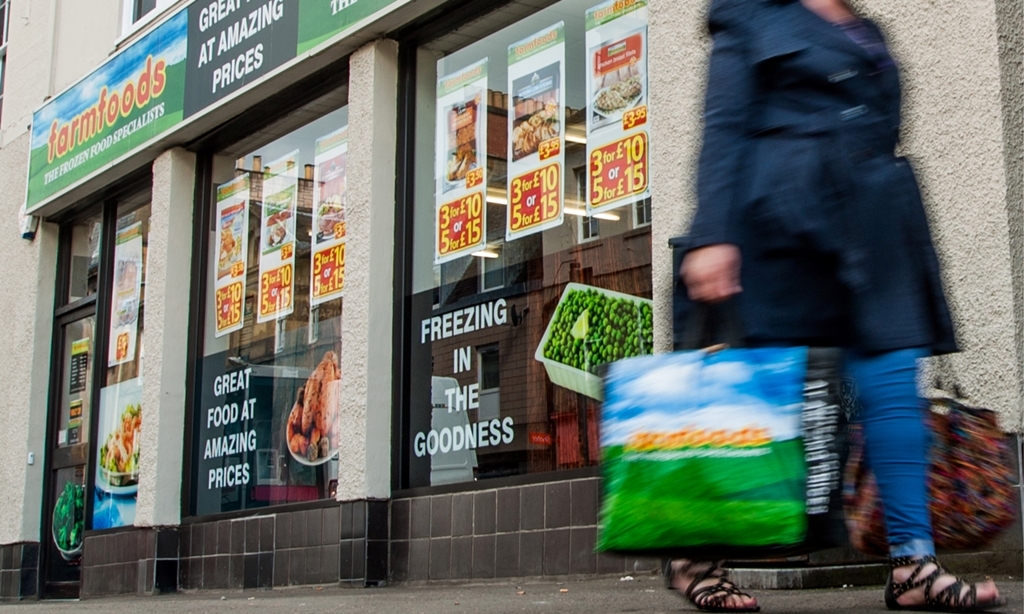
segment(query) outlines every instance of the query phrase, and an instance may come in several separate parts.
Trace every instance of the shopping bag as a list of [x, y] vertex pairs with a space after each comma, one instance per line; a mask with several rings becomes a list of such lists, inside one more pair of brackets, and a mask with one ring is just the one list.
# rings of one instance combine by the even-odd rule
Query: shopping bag
[[841, 494], [841, 410], [839, 406], [839, 350], [791, 347], [685, 351], [631, 359], [612, 364], [606, 376], [600, 435], [603, 481], [598, 541], [599, 551], [648, 556], [683, 556], [712, 559], [774, 557], [796, 555], [845, 543]]
[[[927, 422], [933, 434], [928, 477], [929, 502], [935, 543], [939, 548], [954, 550], [980, 549], [995, 540], [1016, 518], [1016, 498], [1018, 494], [1013, 468], [1017, 463], [1010, 442], [998, 425], [998, 418], [993, 410], [971, 407], [951, 399], [933, 399]], [[851, 429], [851, 452], [845, 471], [844, 500], [851, 545], [868, 554], [887, 555], [888, 549], [883, 510], [875, 478], [864, 458], [863, 438], [858, 425]]]

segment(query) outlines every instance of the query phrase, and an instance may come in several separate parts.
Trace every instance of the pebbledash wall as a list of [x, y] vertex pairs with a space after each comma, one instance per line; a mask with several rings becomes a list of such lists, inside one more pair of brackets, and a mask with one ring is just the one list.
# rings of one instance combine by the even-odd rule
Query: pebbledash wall
[[[0, 339], [0, 372], [5, 373], [6, 393], [0, 400], [0, 492], [0, 600], [34, 599], [41, 594], [44, 499], [59, 225], [53, 220], [140, 169], [150, 168], [152, 209], [146, 289], [146, 357], [143, 390], [142, 466], [134, 528], [86, 532], [80, 569], [82, 597], [197, 589], [251, 589], [310, 584], [372, 586], [392, 582], [508, 577], [589, 575], [654, 569], [658, 563], [594, 554], [600, 484], [595, 466], [439, 487], [406, 488], [396, 469], [404, 412], [400, 405], [402, 330], [419, 325], [402, 321], [394, 307], [404, 299], [397, 277], [408, 264], [401, 257], [406, 202], [397, 198], [405, 169], [398, 154], [413, 130], [401, 112], [403, 44], [424, 30], [465, 26], [450, 20], [455, 12], [472, 17], [466, 31], [487, 20], [492, 1], [479, 0], [398, 2], [378, 20], [295, 60], [211, 111], [44, 206], [34, 240], [20, 238], [32, 112], [147, 30], [119, 39], [120, 0], [72, 1], [12, 0], [0, 136], [0, 278], [0, 309], [9, 332]], [[191, 517], [182, 496], [187, 451], [190, 290], [204, 281], [192, 279], [192, 259], [197, 163], [191, 144], [317, 70], [342, 60], [348, 65], [349, 157], [348, 232], [340, 421], [346, 436], [340, 447], [335, 500], [297, 504], [217, 517]], [[971, 402], [996, 409], [1020, 450], [1024, 421], [1024, 18], [1020, 4], [1011, 0], [909, 0], [899, 3], [863, 0], [852, 3], [882, 24], [905, 74], [905, 120], [902, 151], [914, 161], [920, 177], [963, 352], [930, 363], [921, 381], [925, 389], [957, 386]], [[700, 138], [702, 97], [709, 44], [705, 31], [706, 2], [651, 1], [649, 57], [650, 105], [657, 115], [650, 128], [654, 339], [657, 350], [670, 350], [673, 272], [668, 239], [684, 233], [695, 203], [693, 181]], [[1020, 571], [1022, 530], [1018, 523], [990, 552], [961, 556], [985, 562], [984, 571]], [[845, 552], [789, 562], [795, 566], [855, 560]], [[497, 9], [521, 16], [549, 3], [532, 0]], [[191, 3], [178, 2], [166, 10], [172, 13]]]

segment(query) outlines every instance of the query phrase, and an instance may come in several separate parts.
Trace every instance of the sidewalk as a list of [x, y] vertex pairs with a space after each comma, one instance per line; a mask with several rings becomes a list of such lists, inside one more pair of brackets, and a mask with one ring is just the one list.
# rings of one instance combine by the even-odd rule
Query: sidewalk
[[[321, 613], [411, 614], [472, 613], [552, 613], [607, 614], [625, 612], [663, 613], [695, 610], [682, 599], [662, 587], [659, 577], [646, 576], [630, 581], [609, 578], [562, 582], [531, 581], [435, 586], [398, 586], [375, 589], [342, 589], [334, 587], [307, 587], [270, 591], [230, 592], [209, 591], [141, 598], [131, 597], [71, 602], [34, 602], [0, 607], [0, 611], [33, 613], [37, 612], [162, 614], [167, 613]], [[753, 591], [766, 613], [839, 614], [886, 612], [881, 587], [826, 590], [781, 591]], [[1024, 602], [1021, 579], [1005, 577], [996, 578], [1011, 603], [999, 612], [1021, 614]]]

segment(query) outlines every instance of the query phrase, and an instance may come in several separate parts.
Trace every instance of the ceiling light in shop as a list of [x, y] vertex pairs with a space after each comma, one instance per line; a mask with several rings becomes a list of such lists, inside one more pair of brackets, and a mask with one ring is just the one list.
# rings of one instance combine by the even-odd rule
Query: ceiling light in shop
[[621, 219], [618, 215], [610, 213], [599, 213], [592, 216], [594, 218], [602, 220], [614, 221], [618, 221]]
[[498, 253], [488, 250], [483, 250], [470, 254], [475, 257], [487, 259], [496, 259], [500, 257]]
[[569, 207], [565, 207], [564, 210], [565, 214], [577, 216], [586, 216], [586, 211], [583, 209]]
[[586, 144], [587, 142], [585, 136], [580, 136], [573, 134], [567, 133], [565, 137], [566, 141], [581, 144]]

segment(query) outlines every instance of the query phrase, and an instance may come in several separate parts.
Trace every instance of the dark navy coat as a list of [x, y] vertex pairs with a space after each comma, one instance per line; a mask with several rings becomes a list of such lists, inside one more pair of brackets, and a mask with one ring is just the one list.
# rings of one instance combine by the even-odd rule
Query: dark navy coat
[[942, 290], [939, 269], [916, 179], [908, 162], [894, 153], [900, 130], [900, 85], [898, 72], [874, 23], [864, 22], [879, 44], [866, 48], [795, 0], [712, 0], [709, 24], [714, 43], [706, 102], [704, 142], [699, 164], [698, 208], [687, 242], [687, 249], [718, 243], [738, 244], [742, 254], [739, 312], [750, 342], [849, 346], [872, 352], [924, 346], [937, 353], [956, 350], [951, 320]]

